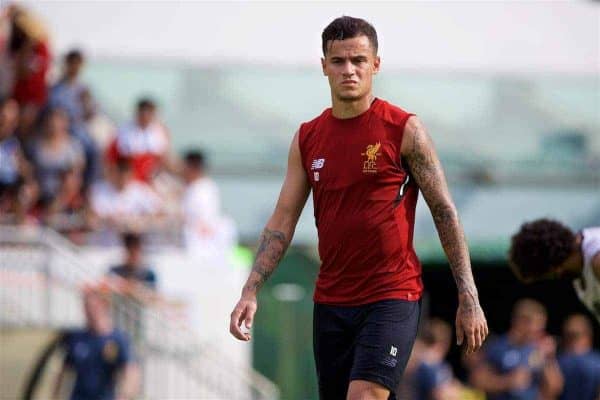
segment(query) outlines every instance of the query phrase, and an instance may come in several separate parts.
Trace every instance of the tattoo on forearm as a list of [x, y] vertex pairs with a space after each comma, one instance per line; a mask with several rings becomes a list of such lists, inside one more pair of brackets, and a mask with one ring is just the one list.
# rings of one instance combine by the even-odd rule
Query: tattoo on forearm
[[289, 241], [283, 232], [270, 230], [265, 228], [261, 236], [259, 245], [251, 273], [243, 290], [256, 291], [261, 288], [263, 284], [267, 281], [277, 266], [284, 254], [289, 244]]
[[469, 311], [474, 309], [478, 302], [478, 297], [472, 274], [466, 239], [455, 208], [451, 200], [447, 189], [443, 172], [441, 165], [432, 152], [432, 147], [427, 143], [428, 139], [427, 134], [418, 122], [414, 127], [412, 149], [405, 157], [410, 171], [424, 194], [430, 209], [441, 242], [448, 259], [457, 287], [460, 298], [467, 301], [464, 305]]

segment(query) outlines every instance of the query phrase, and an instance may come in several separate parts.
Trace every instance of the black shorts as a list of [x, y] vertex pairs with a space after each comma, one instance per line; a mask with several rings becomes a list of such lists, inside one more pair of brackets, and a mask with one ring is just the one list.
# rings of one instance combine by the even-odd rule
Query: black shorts
[[320, 400], [345, 400], [350, 381], [355, 380], [364, 380], [380, 384], [390, 390], [390, 399], [396, 399], [395, 395], [416, 337], [420, 314], [420, 302], [400, 300], [385, 300], [359, 306], [334, 306], [319, 304], [314, 304], [313, 325], [313, 345], [318, 381]]

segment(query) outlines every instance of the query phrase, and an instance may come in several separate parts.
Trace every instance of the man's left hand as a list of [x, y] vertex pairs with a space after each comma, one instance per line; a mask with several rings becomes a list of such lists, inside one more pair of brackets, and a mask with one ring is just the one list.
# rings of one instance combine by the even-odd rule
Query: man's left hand
[[457, 310], [456, 321], [456, 328], [457, 344], [460, 345], [466, 340], [466, 354], [470, 354], [478, 350], [482, 345], [489, 332], [487, 322], [482, 309], [478, 302], [471, 299], [461, 299]]

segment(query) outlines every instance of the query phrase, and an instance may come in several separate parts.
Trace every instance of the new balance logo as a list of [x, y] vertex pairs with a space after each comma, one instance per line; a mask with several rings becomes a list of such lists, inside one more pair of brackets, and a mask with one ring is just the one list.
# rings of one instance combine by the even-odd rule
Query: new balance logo
[[394, 356], [395, 358], [397, 354], [397, 348], [393, 346], [391, 346], [390, 353], [390, 355]]
[[323, 158], [319, 159], [314, 159], [311, 165], [311, 170], [314, 170], [323, 168], [325, 160], [325, 159]]

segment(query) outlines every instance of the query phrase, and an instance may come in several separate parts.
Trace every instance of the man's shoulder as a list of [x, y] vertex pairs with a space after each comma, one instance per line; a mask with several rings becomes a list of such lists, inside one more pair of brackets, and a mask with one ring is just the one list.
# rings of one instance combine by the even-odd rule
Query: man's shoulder
[[410, 117], [414, 115], [414, 114], [407, 111], [402, 108], [387, 101], [382, 99], [377, 98], [377, 103], [373, 109], [375, 115], [389, 124], [398, 126], [403, 128]]
[[331, 108], [326, 108], [326, 109], [322, 111], [319, 115], [308, 121], [301, 123], [300, 127], [300, 131], [303, 132], [310, 131], [312, 130], [328, 117], [331, 113]]

